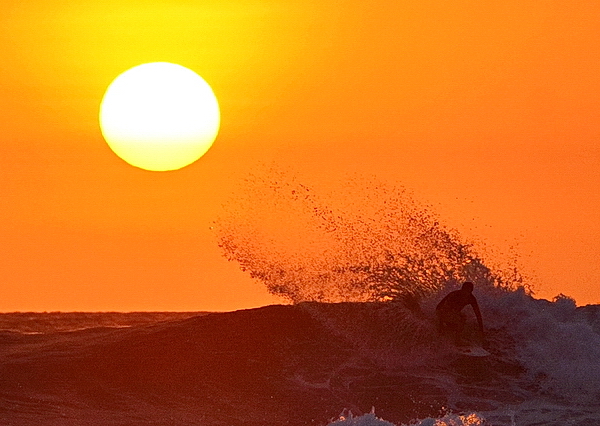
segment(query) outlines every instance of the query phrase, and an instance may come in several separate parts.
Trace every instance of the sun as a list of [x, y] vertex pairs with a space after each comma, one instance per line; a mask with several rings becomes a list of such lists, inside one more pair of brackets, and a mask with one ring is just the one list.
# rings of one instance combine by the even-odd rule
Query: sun
[[108, 87], [101, 103], [99, 117], [101, 131], [110, 148], [121, 158], [131, 165], [147, 170], [158, 171], [177, 170], [194, 162], [204, 155], [212, 145], [218, 133], [220, 124], [220, 114], [218, 102], [210, 86], [197, 74], [191, 70], [180, 65], [164, 62], [155, 62], [140, 65], [126, 71], [117, 77]]

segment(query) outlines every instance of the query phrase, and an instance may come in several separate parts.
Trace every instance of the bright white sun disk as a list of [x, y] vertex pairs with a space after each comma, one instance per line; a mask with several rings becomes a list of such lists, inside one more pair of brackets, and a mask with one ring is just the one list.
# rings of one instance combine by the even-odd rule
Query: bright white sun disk
[[118, 76], [108, 88], [102, 101], [100, 109], [100, 124], [102, 132], [111, 149], [120, 157], [132, 165], [148, 170], [161, 171], [179, 169], [197, 160], [209, 150], [219, 131], [220, 119], [218, 102], [211, 88], [199, 75], [188, 69], [179, 65], [162, 62], [144, 64], [133, 68]]

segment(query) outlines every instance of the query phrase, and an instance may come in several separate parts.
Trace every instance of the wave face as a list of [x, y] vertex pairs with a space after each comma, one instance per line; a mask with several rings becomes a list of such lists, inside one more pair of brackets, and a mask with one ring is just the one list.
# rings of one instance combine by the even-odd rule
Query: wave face
[[318, 193], [307, 185], [278, 171], [271, 171], [247, 179], [245, 185], [227, 205], [224, 213], [215, 225], [219, 244], [227, 258], [238, 263], [242, 269], [263, 283], [270, 292], [294, 302], [309, 301], [375, 301], [392, 300], [407, 296], [424, 296], [438, 292], [449, 283], [469, 280], [480, 286], [513, 287], [523, 284], [516, 270], [494, 271], [487, 267], [472, 245], [462, 239], [458, 233], [445, 227], [431, 210], [417, 201], [406, 188], [356, 180], [345, 181], [341, 189]]

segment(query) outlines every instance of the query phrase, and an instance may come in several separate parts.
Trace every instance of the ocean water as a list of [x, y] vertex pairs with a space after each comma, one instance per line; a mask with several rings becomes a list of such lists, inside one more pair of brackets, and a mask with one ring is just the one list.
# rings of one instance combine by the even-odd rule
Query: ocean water
[[[431, 349], [432, 342], [421, 344], [413, 340], [412, 346], [423, 352], [423, 357], [415, 359], [414, 354], [401, 359], [386, 353], [389, 363], [398, 362], [393, 368], [412, 371], [415, 376], [428, 376], [431, 384], [441, 389], [449, 398], [444, 414], [436, 417], [416, 418], [406, 424], [446, 426], [479, 425], [514, 426], [531, 426], [600, 425], [600, 306], [594, 305], [577, 308], [571, 299], [559, 298], [553, 302], [535, 299], [520, 289], [497, 294], [478, 293], [488, 334], [489, 357], [472, 360], [476, 365], [470, 375], [461, 369], [447, 368], [460, 360], [453, 359], [449, 361], [442, 348], [438, 353]], [[390, 425], [384, 416], [377, 416], [377, 405], [374, 412], [357, 416], [346, 412], [331, 425]]]
[[[15, 426], [175, 425], [232, 426], [326, 425], [381, 426], [398, 425], [441, 426], [491, 425], [496, 426], [600, 426], [600, 305], [578, 307], [570, 297], [560, 294], [552, 301], [536, 299], [516, 263], [502, 263], [483, 255], [479, 247], [443, 225], [443, 221], [404, 188], [350, 181], [343, 192], [317, 193], [306, 185], [278, 172], [249, 179], [244, 190], [229, 203], [213, 228], [225, 256], [289, 304], [223, 313], [17, 313], [0, 315], [0, 424]], [[433, 321], [436, 303], [466, 280], [473, 281], [485, 324], [487, 357], [465, 357], [446, 339], [437, 335]], [[476, 322], [468, 306], [465, 339], [474, 339]]]
[[[417, 426], [482, 426], [486, 424], [486, 420], [476, 413], [469, 413], [471, 414], [459, 415], [447, 415], [437, 418], [428, 418], [411, 422], [412, 425]], [[342, 426], [395, 426], [391, 423], [378, 417], [373, 413], [368, 414], [356, 417], [350, 414], [346, 416], [342, 415], [339, 419], [329, 424], [331, 425]]]
[[[567, 298], [552, 302], [535, 299], [522, 290], [496, 292], [477, 289], [486, 327], [488, 358], [469, 358], [456, 353], [450, 343], [437, 338], [429, 316], [437, 298], [422, 298], [419, 311], [396, 302], [309, 302], [226, 313], [207, 314], [183, 319], [160, 314], [152, 322], [152, 313], [143, 314], [144, 323], [111, 314], [96, 314], [97, 327], [87, 315], [85, 329], [69, 314], [54, 314], [50, 321], [58, 329], [53, 331], [45, 324], [43, 332], [18, 332], [19, 321], [12, 321], [11, 331], [0, 331], [0, 424], [20, 425], [225, 425], [411, 425], [460, 426], [464, 425], [533, 426], [600, 425], [600, 306], [577, 307]], [[45, 314], [30, 314], [21, 323], [24, 330], [29, 330], [31, 319], [41, 330]], [[67, 332], [66, 322], [74, 328]]]
[[[251, 177], [226, 207], [222, 216], [215, 224], [216, 233], [225, 256], [263, 284], [271, 292], [296, 303], [308, 301], [331, 302], [397, 302], [408, 308], [402, 315], [394, 314], [394, 322], [382, 333], [358, 316], [349, 324], [321, 313], [316, 315], [342, 335], [351, 336], [356, 346], [370, 353], [383, 368], [418, 369], [425, 365], [438, 366], [441, 373], [448, 365], [447, 348], [432, 337], [431, 322], [435, 305], [447, 292], [458, 288], [463, 281], [472, 281], [483, 313], [491, 357], [473, 362], [492, 372], [486, 380], [461, 377], [455, 370], [448, 378], [442, 373], [431, 382], [448, 394], [448, 405], [438, 417], [412, 420], [419, 425], [600, 425], [600, 322], [598, 306], [576, 307], [574, 300], [561, 294], [552, 301], [534, 299], [529, 281], [520, 273], [518, 256], [499, 258], [488, 257], [484, 248], [463, 238], [458, 231], [444, 227], [443, 220], [405, 188], [362, 179], [351, 179], [329, 190], [319, 190], [280, 170], [271, 170]], [[390, 424], [371, 413], [356, 416], [348, 413], [332, 424], [373, 425]], [[391, 348], [387, 352], [380, 347], [387, 345]], [[424, 377], [432, 373], [425, 367]]]

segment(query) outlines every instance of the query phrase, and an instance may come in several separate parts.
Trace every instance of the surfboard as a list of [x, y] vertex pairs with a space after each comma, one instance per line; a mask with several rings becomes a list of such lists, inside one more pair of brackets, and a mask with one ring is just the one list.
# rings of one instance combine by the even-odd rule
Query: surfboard
[[479, 346], [462, 346], [460, 347], [456, 347], [457, 352], [463, 355], [474, 357], [485, 357], [491, 355], [490, 352]]

